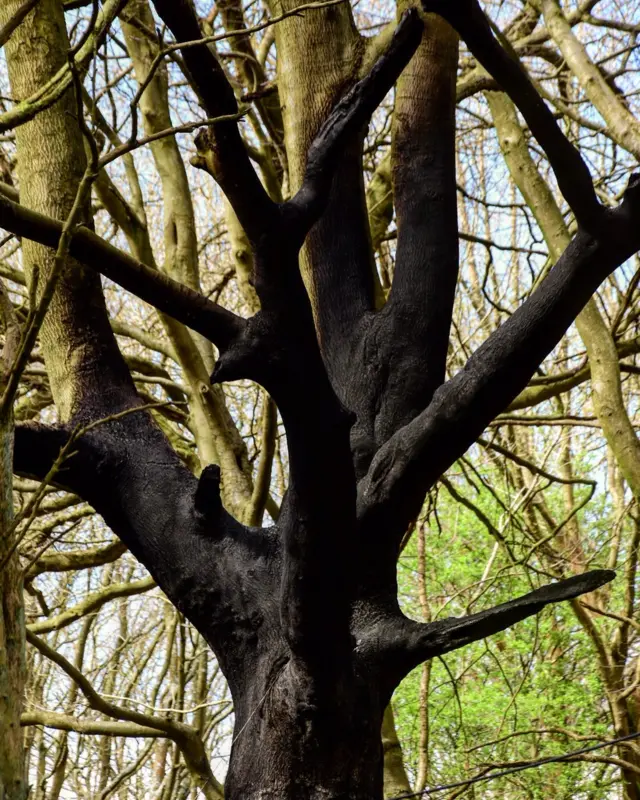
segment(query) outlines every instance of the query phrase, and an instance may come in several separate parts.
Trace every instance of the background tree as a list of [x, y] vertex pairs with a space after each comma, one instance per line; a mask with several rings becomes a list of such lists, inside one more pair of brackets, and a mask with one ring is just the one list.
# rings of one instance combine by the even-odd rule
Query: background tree
[[[507, 480], [521, 488], [527, 535], [537, 537], [522, 554], [482, 512], [478, 517], [513, 562], [565, 581], [461, 620], [433, 621], [426, 586], [419, 593], [425, 623], [412, 623], [397, 607], [396, 560], [415, 524], [426, 492], [511, 402], [511, 411], [548, 400], [592, 377], [595, 413], [624, 478], [635, 493], [637, 441], [624, 404], [618, 359], [632, 354], [634, 278], [614, 296], [614, 325], [590, 302], [577, 323], [589, 362], [553, 375], [553, 365], [576, 357], [571, 349], [549, 361], [552, 373], [525, 385], [600, 283], [639, 248], [634, 183], [619, 204], [629, 164], [604, 148], [595, 191], [586, 164], [560, 128], [517, 62], [517, 53], [550, 63], [561, 99], [551, 98], [573, 124], [593, 133], [594, 123], [579, 111], [581, 86], [606, 123], [594, 132], [633, 153], [636, 124], [616, 78], [595, 65], [570, 27], [590, 17], [591, 6], [566, 15], [553, 3], [527, 7], [503, 21], [509, 40], [495, 36], [478, 6], [429, 7], [425, 27], [413, 11], [368, 40], [359, 35], [351, 9], [338, 2], [300, 17], [295, 5], [270, 9], [280, 23], [248, 35], [241, 6], [227, 3], [200, 21], [189, 3], [155, 3], [158, 20], [143, 1], [91, 7], [81, 26], [72, 7], [44, 1], [6, 4], [0, 13], [14, 104], [0, 119], [4, 131], [15, 129], [18, 182], [12, 186], [10, 155], [0, 221], [22, 239], [23, 274], [6, 266], [23, 334], [16, 356], [9, 346], [4, 415], [18, 390], [16, 414], [50, 423], [17, 427], [15, 470], [74, 492], [63, 496], [19, 482], [28, 499], [17, 523], [4, 521], [3, 566], [18, 599], [21, 576], [8, 567], [22, 547], [28, 585], [47, 620], [31, 623], [28, 635], [36, 650], [73, 680], [63, 704], [73, 710], [80, 690], [93, 709], [120, 722], [87, 722], [86, 732], [169, 738], [176, 745], [171, 775], [160, 774], [160, 797], [188, 790], [190, 778], [208, 798], [221, 794], [205, 754], [203, 714], [188, 726], [164, 714], [145, 713], [114, 701], [118, 647], [97, 691], [80, 671], [87, 653], [103, 647], [87, 616], [111, 599], [151, 589], [151, 580], [107, 567], [99, 588], [56, 616], [32, 581], [39, 573], [115, 562], [124, 551], [118, 543], [47, 556], [42, 551], [56, 523], [32, 523], [38, 509], [73, 524], [95, 508], [215, 651], [234, 697], [235, 731], [225, 795], [378, 797], [381, 793], [383, 712], [399, 679], [423, 661], [504, 628], [551, 602], [595, 590], [612, 576], [605, 570], [571, 580], [594, 560], [580, 540], [570, 444], [563, 449], [564, 522], [535, 498], [533, 459], [523, 442]], [[512, 178], [535, 214], [535, 224], [519, 202], [481, 204], [512, 220], [511, 254], [528, 256], [531, 273], [489, 260], [481, 280], [472, 256], [458, 281], [458, 238], [494, 252], [493, 239], [457, 228], [454, 101], [496, 87], [495, 78], [514, 100], [552, 167], [569, 208], [559, 208], [530, 154], [516, 113], [503, 95], [490, 96], [490, 108]], [[572, 607], [594, 643], [616, 734], [632, 727], [635, 539], [624, 545], [621, 524], [604, 566], [626, 562], [624, 607], [610, 612], [611, 591], [602, 589]], [[227, 198], [224, 215], [234, 270], [198, 272], [218, 246], [220, 231], [197, 236], [197, 216], [214, 213], [210, 182], [196, 196], [174, 135], [203, 126], [193, 98], [208, 117], [191, 163], [214, 176]], [[150, 312], [108, 287], [114, 333], [126, 338], [123, 359], [112, 335], [96, 271], [158, 308], [161, 330], [149, 332]], [[4, 644], [13, 705], [1, 717], [15, 738], [22, 668], [20, 633]], [[44, 742], [39, 791], [61, 791], [70, 749], [61, 735], [49, 773]], [[462, 330], [460, 348], [447, 355], [455, 291], [482, 324]], [[39, 636], [87, 617], [70, 660]], [[386, 106], [375, 117], [363, 159], [371, 178], [366, 193], [362, 180], [364, 127], [397, 79], [390, 158]], [[37, 693], [22, 722], [74, 730], [83, 724], [68, 713], [39, 712]], [[199, 707], [210, 676], [196, 640], [182, 645], [176, 668], [197, 661]], [[632, 744], [616, 760], [627, 797], [637, 797], [637, 762]], [[521, 219], [543, 233], [555, 268], [543, 266], [544, 250], [521, 245]], [[5, 792], [26, 796], [22, 767], [11, 756], [3, 761]], [[100, 792], [114, 792], [109, 740], [103, 740]], [[612, 643], [604, 646], [591, 613], [618, 620]], [[422, 690], [420, 784], [427, 780], [426, 707]], [[121, 749], [120, 783], [154, 751], [152, 745], [129, 762]], [[164, 240], [154, 241], [155, 197], [162, 198]], [[181, 710], [197, 671], [176, 678]], [[232, 393], [225, 383], [245, 378], [265, 387], [274, 401], [250, 385]], [[117, 247], [91, 233], [90, 187], [97, 221]], [[443, 484], [464, 508], [479, 511], [449, 478]], [[462, 213], [482, 235], [495, 222], [487, 212], [479, 224]], [[149, 179], [150, 160], [136, 149], [147, 143], [159, 183]], [[472, 52], [459, 63], [456, 29]], [[514, 451], [493, 440], [500, 465]], [[418, 560], [425, 575], [427, 547], [419, 537]], [[129, 636], [126, 610], [119, 621], [121, 641]], [[469, 347], [487, 334], [486, 342], [467, 360]], [[53, 398], [59, 415], [56, 425], [47, 410]], [[254, 107], [239, 111], [234, 92]], [[622, 486], [617, 503], [620, 519], [626, 502]], [[266, 511], [277, 524], [259, 529]], [[394, 742], [388, 713], [383, 737]], [[161, 688], [163, 667], [150, 666]], [[214, 56], [215, 40], [230, 42]], [[507, 278], [509, 304], [499, 289]], [[180, 46], [165, 45], [167, 30]]]

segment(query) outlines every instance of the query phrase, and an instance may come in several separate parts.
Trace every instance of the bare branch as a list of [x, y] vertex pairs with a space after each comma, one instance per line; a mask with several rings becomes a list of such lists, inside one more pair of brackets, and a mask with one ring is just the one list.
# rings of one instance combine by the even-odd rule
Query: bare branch
[[546, 152], [557, 179], [561, 191], [573, 211], [580, 226], [594, 233], [603, 220], [603, 211], [596, 196], [589, 170], [580, 154], [562, 132], [552, 113], [547, 107], [526, 72], [513, 53], [508, 53], [496, 39], [489, 21], [476, 0], [424, 0], [423, 5], [426, 11], [438, 13], [456, 29], [472, 53], [508, 94], [522, 113], [532, 132]]
[[[99, 272], [150, 304], [208, 338], [219, 347], [224, 347], [233, 335], [237, 335], [243, 326], [242, 319], [207, 299], [199, 293], [155, 270], [109, 244], [87, 228], [82, 227], [73, 232], [69, 246], [69, 254], [87, 266]], [[0, 223], [5, 229], [53, 248], [57, 247], [63, 228], [62, 223], [26, 208], [0, 195]]]
[[133, 723], [110, 720], [87, 720], [60, 713], [45, 711], [28, 711], [21, 714], [21, 726], [42, 726], [74, 733], [88, 735], [122, 736], [146, 738], [148, 737], [159, 738], [167, 735], [158, 729], [138, 725]]
[[615, 578], [615, 572], [608, 570], [593, 570], [540, 588], [513, 600], [466, 617], [445, 619], [430, 623], [420, 623], [404, 618], [392, 635], [393, 624], [384, 632], [388, 639], [388, 657], [404, 675], [424, 661], [457, 649], [506, 629], [519, 622], [538, 613], [549, 604], [566, 601], [594, 591]]
[[156, 586], [155, 581], [149, 577], [136, 581], [121, 583], [111, 584], [89, 595], [81, 602], [52, 617], [28, 625], [26, 629], [35, 634], [41, 634], [61, 629], [98, 610], [107, 603], [119, 598], [140, 594], [150, 590]]
[[132, 723], [143, 728], [152, 728], [176, 742], [182, 753], [189, 771], [199, 783], [207, 800], [218, 800], [222, 795], [222, 791], [211, 770], [201, 738], [192, 727], [183, 723], [142, 713], [118, 706], [101, 696], [82, 672], [62, 655], [52, 648], [44, 640], [27, 631], [27, 641], [63, 670], [78, 686], [86, 698], [91, 708], [119, 720]]
[[[41, 87], [31, 96], [21, 101], [8, 111], [0, 115], [0, 133], [10, 130], [29, 121], [42, 111], [54, 104], [71, 86], [73, 79], [71, 67], [67, 64], [56, 73]], [[96, 21], [95, 27], [87, 33], [80, 49], [74, 53], [74, 68], [81, 73], [86, 70], [98, 47], [105, 38], [113, 22], [126, 0], [107, 0], [100, 9]]]
[[104, 547], [88, 549], [65, 551], [51, 553], [41, 556], [26, 572], [25, 579], [29, 580], [45, 572], [58, 572], [87, 569], [111, 563], [121, 557], [128, 550], [123, 543], [118, 540]]
[[557, 263], [529, 298], [473, 355], [462, 370], [436, 391], [430, 406], [409, 424], [397, 432], [377, 453], [366, 477], [359, 485], [359, 515], [366, 529], [368, 523], [385, 524], [399, 542], [408, 522], [417, 512], [425, 492], [437, 479], [473, 442], [482, 431], [524, 388], [535, 370], [553, 348], [603, 280], [640, 248], [640, 230], [636, 224], [640, 201], [640, 177], [632, 176], [623, 204], [606, 214], [607, 229], [598, 241], [582, 230], [578, 233]]
[[[214, 124], [199, 136], [199, 146], [202, 161], [199, 165], [208, 169], [214, 176], [231, 203], [251, 242], [255, 244], [268, 229], [277, 209], [267, 194], [252, 165], [238, 129], [236, 119]], [[178, 44], [190, 42], [181, 52], [184, 63], [196, 87], [207, 116], [211, 118], [238, 114], [238, 107], [233, 90], [222, 68], [208, 45], [203, 43], [192, 46], [194, 41], [202, 40], [199, 24], [190, 0], [155, 0], [154, 4], [158, 13], [175, 37]]]

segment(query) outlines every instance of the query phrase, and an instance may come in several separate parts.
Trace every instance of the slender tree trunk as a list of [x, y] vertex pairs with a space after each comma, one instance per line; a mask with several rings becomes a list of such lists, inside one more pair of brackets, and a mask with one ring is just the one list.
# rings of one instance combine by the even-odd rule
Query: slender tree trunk
[[402, 748], [396, 730], [393, 709], [391, 704], [385, 709], [382, 728], [382, 739], [384, 755], [384, 796], [390, 798], [403, 794], [411, 792], [411, 787], [404, 764]]
[[[65, 269], [41, 330], [41, 340], [53, 395], [62, 419], [68, 419], [78, 413], [93, 385], [101, 385], [102, 398], [95, 396], [97, 407], [107, 411], [121, 382], [113, 378], [126, 376], [124, 363], [113, 357], [113, 341], [97, 274], [70, 262]], [[19, 159], [18, 170], [20, 199], [27, 207], [44, 212], [59, 220], [64, 220], [71, 210], [85, 166], [85, 154], [72, 90], [67, 92], [59, 102], [16, 130]], [[24, 617], [19, 566], [14, 554], [0, 573], [2, 605], [0, 612], [0, 778], [6, 800], [24, 800], [28, 792], [23, 772], [22, 735], [19, 724], [24, 684]], [[5, 45], [12, 95], [20, 99], [29, 97], [67, 62], [68, 43], [62, 6], [57, 0], [42, 0], [26, 17]], [[6, 419], [1, 422], [0, 507], [0, 561], [4, 558], [10, 545], [5, 533], [11, 523], [12, 505], [11, 461], [13, 432], [12, 421]], [[35, 266], [39, 276], [35, 294], [39, 297], [53, 265], [53, 250], [25, 240], [22, 247], [23, 261], [29, 280], [33, 280]], [[24, 4], [19, 0], [8, 0], [0, 4], [0, 27], [13, 17]]]
[[[22, 732], [20, 723], [26, 674], [25, 663], [25, 629], [22, 570], [18, 559], [13, 502], [13, 486], [14, 422], [12, 402], [4, 402], [0, 411], [0, 796], [1, 800], [22, 800], [28, 795]], [[7, 382], [15, 365], [15, 360], [20, 340], [20, 328], [5, 286], [0, 283], [0, 318], [4, 323], [4, 344], [0, 357], [0, 398], [6, 401]]]
[[[128, 371], [117, 351], [107, 316], [99, 278], [95, 273], [68, 259], [43, 325], [40, 336], [54, 401], [62, 420], [69, 420], [88, 404], [106, 416], [120, 399], [123, 382], [130, 386]], [[57, 103], [16, 129], [20, 201], [27, 207], [64, 221], [71, 210], [86, 164], [85, 148], [77, 117], [77, 107], [72, 90], [68, 90]], [[23, 99], [32, 95], [66, 64], [69, 46], [62, 5], [56, 0], [41, 0], [15, 31], [5, 46], [12, 96]], [[54, 262], [54, 251], [26, 239], [22, 243], [23, 262], [28, 279], [32, 279], [33, 267], [37, 265], [39, 274], [37, 292], [39, 298]], [[23, 4], [19, 0], [7, 0], [0, 5], [0, 26], [10, 19]], [[88, 209], [80, 220], [85, 224], [92, 224]]]
[[16, 536], [10, 532], [13, 521], [12, 473], [13, 443], [13, 420], [10, 414], [6, 419], [0, 419], [0, 562], [4, 562], [0, 574], [0, 799], [5, 800], [24, 800], [29, 795], [24, 771], [23, 738], [20, 723], [25, 683], [25, 647], [24, 614], [21, 571], [16, 553], [10, 556], [4, 564]]

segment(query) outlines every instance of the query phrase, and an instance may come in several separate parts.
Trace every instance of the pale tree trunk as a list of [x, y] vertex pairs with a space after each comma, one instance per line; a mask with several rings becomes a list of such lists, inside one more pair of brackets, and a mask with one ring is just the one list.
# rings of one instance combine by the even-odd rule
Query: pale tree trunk
[[[80, 411], [90, 395], [97, 401], [96, 386], [101, 386], [104, 395], [100, 403], [106, 415], [125, 373], [124, 363], [113, 355], [114, 340], [110, 330], [98, 275], [69, 260], [48, 311], [40, 335], [48, 374], [55, 403], [62, 419], [68, 420]], [[65, 220], [70, 213], [86, 164], [85, 150], [73, 91], [68, 90], [56, 104], [40, 113], [31, 121], [16, 128], [16, 141], [19, 153], [17, 169], [21, 204], [60, 220]], [[17, 98], [29, 97], [67, 63], [68, 41], [62, 5], [54, 0], [41, 0], [15, 31], [5, 47], [12, 94]], [[53, 266], [54, 251], [25, 239], [22, 248], [25, 271], [30, 280], [34, 264], [39, 268], [38, 297]], [[0, 5], [0, 25], [12, 18], [22, 4], [19, 0], [9, 0]], [[82, 220], [86, 225], [91, 222], [87, 211]]]
[[[100, 372], [104, 395], [99, 405], [106, 410], [113, 398], [111, 379], [119, 369], [100, 342], [101, 336], [110, 336], [98, 275], [81, 267], [68, 265], [41, 329], [41, 339], [53, 394], [61, 417], [68, 419], [80, 411], [92, 381]], [[68, 91], [58, 103], [15, 131], [19, 155], [18, 172], [21, 203], [63, 221], [71, 210], [85, 166], [85, 155], [72, 92]], [[15, 553], [3, 568], [0, 578], [2, 603], [0, 623], [0, 780], [6, 800], [23, 800], [28, 793], [23, 767], [20, 715], [24, 688], [24, 617], [21, 574]], [[61, 4], [55, 0], [42, 0], [15, 31], [5, 47], [13, 97], [26, 98], [44, 84], [67, 60], [68, 43]], [[11, 543], [5, 538], [12, 520], [12, 492], [11, 469], [13, 432], [12, 419], [8, 417], [1, 422], [0, 505], [0, 560], [4, 560]], [[55, 252], [25, 239], [22, 248], [25, 270], [31, 279], [34, 266], [38, 267], [38, 298], [53, 266]], [[21, 0], [0, 3], [0, 28], [23, 6]]]
[[20, 329], [8, 294], [0, 281], [0, 319], [4, 324], [5, 343], [0, 358], [0, 397], [3, 401], [0, 410], [0, 799], [5, 800], [24, 800], [28, 794], [25, 770], [22, 729], [20, 723], [25, 685], [25, 628], [22, 573], [16, 549], [18, 533], [14, 530], [13, 479], [14, 421], [11, 402], [6, 402], [7, 380], [14, 366], [20, 339]]
[[[213, 368], [213, 351], [210, 343], [167, 315], [161, 315], [161, 320], [191, 389], [191, 412], [198, 453], [202, 466], [212, 463], [220, 464], [225, 474], [224, 491], [224, 504], [240, 518], [244, 518], [252, 490], [246, 446], [238, 435], [219, 388], [209, 386], [209, 376]], [[154, 142], [151, 146], [154, 162], [162, 183], [164, 220], [164, 270], [173, 277], [193, 289], [200, 289], [198, 252], [192, 201], [185, 167], [177, 143], [172, 136]], [[139, 84], [147, 80], [159, 47], [157, 41], [141, 31], [154, 29], [153, 16], [147, 0], [137, 0], [127, 4], [122, 16], [123, 33]], [[171, 127], [167, 73], [162, 65], [157, 69], [140, 99], [140, 110], [146, 135], [151, 135]], [[155, 265], [148, 228], [126, 220], [125, 227], [133, 252], [150, 266]]]
[[388, 705], [384, 713], [382, 727], [382, 742], [384, 754], [384, 797], [391, 798], [410, 792], [412, 788], [404, 764], [402, 748], [396, 730], [392, 706]]

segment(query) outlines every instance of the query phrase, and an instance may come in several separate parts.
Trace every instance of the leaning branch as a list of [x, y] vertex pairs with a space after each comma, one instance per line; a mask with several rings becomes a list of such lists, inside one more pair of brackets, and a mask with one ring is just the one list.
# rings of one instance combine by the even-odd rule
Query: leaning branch
[[153, 738], [166, 737], [165, 733], [156, 729], [139, 725], [133, 723], [108, 720], [87, 720], [65, 714], [47, 711], [30, 711], [22, 713], [21, 722], [22, 727], [31, 726], [41, 726], [84, 735], [90, 735], [119, 736], [141, 738]]
[[27, 626], [30, 633], [41, 634], [64, 628], [82, 618], [97, 611], [102, 607], [113, 600], [143, 593], [148, 591], [156, 586], [156, 582], [151, 577], [147, 577], [138, 581], [111, 584], [87, 596], [83, 601], [59, 614], [47, 619], [32, 623]]
[[569, 326], [604, 279], [640, 248], [640, 229], [637, 224], [640, 207], [640, 176], [632, 176], [622, 204], [617, 209], [606, 211], [606, 225], [598, 239], [580, 230], [557, 263], [528, 299], [473, 355], [462, 370], [436, 391], [430, 405], [410, 423], [396, 433], [377, 453], [366, 477], [360, 482], [358, 512], [365, 532], [370, 524], [383, 524], [399, 543], [406, 526], [419, 509], [425, 492], [450, 465], [466, 451], [487, 426], [524, 389], [535, 370], [557, 344]]
[[[251, 242], [255, 243], [268, 231], [275, 213], [276, 207], [269, 197], [253, 167], [239, 131], [236, 118], [211, 125], [198, 139], [198, 145], [207, 168], [213, 175], [228, 198]], [[154, 0], [155, 9], [176, 39], [177, 44], [186, 44], [180, 51], [183, 61], [208, 117], [212, 118], [238, 114], [238, 106], [233, 89], [209, 44], [193, 44], [203, 38], [191, 0]]]
[[0, 47], [3, 47], [9, 39], [15, 30], [22, 22], [28, 14], [37, 4], [40, 0], [27, 0], [23, 4], [0, 30]]
[[[203, 335], [219, 347], [223, 347], [242, 329], [243, 319], [210, 301], [201, 294], [155, 270], [113, 246], [87, 228], [81, 227], [73, 232], [68, 251], [70, 255], [85, 265], [97, 271], [146, 302]], [[57, 248], [63, 228], [62, 222], [32, 211], [0, 194], [0, 225], [10, 232], [52, 248]]]
[[[21, 101], [8, 111], [0, 115], [0, 133], [13, 129], [31, 120], [38, 114], [52, 106], [72, 86], [74, 69], [81, 74], [85, 72], [99, 47], [106, 37], [114, 20], [127, 0], [107, 0], [97, 14], [95, 25], [83, 38], [82, 45], [75, 54], [73, 67], [67, 64], [31, 96]], [[9, 34], [15, 30], [15, 25]]]
[[490, 22], [476, 0], [423, 0], [424, 10], [439, 14], [455, 28], [479, 63], [491, 74], [518, 107], [536, 138], [545, 151], [556, 176], [560, 190], [571, 208], [580, 226], [588, 231], [596, 232], [603, 218], [603, 210], [596, 196], [589, 169], [578, 151], [562, 132], [551, 111], [546, 105], [526, 72], [515, 55], [506, 51], [494, 35]]
[[25, 579], [30, 580], [45, 572], [62, 572], [89, 569], [114, 562], [126, 552], [127, 548], [121, 541], [117, 540], [103, 547], [50, 553], [42, 556], [26, 571]]
[[407, 619], [402, 625], [395, 641], [390, 642], [392, 660], [405, 674], [424, 661], [447, 653], [488, 637], [540, 612], [547, 605], [573, 599], [581, 595], [592, 592], [615, 578], [615, 572], [608, 570], [593, 570], [540, 588], [515, 599], [475, 614], [460, 618], [452, 618], [431, 623], [418, 623]]

